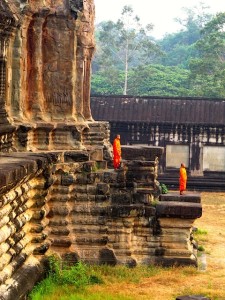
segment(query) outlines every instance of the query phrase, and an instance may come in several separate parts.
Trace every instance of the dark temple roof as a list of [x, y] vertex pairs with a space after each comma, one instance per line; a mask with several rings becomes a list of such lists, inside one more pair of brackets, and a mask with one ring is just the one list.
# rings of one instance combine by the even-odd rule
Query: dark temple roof
[[156, 97], [152, 96], [148, 97], [122, 96], [91, 96], [91, 104], [92, 116], [97, 121], [120, 122], [164, 123], [197, 124], [225, 125], [225, 99], [194, 98], [186, 97], [187, 98], [169, 97]]

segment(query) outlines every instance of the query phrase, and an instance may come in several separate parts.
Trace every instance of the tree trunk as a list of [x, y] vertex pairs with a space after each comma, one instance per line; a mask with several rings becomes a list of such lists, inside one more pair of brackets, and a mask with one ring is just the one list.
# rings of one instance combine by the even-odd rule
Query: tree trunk
[[125, 60], [125, 75], [124, 86], [123, 95], [127, 95], [128, 79], [128, 39], [126, 45]]

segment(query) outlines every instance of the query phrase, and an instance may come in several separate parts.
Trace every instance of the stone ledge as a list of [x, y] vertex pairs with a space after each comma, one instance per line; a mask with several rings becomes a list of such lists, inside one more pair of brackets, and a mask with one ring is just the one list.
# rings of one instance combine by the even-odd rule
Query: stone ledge
[[14, 187], [22, 181], [24, 181], [26, 177], [32, 178], [32, 176], [35, 176], [39, 170], [43, 170], [45, 168], [51, 163], [56, 162], [59, 154], [53, 153], [40, 153], [36, 154], [32, 153], [14, 153], [12, 154], [1, 154], [0, 157], [0, 194], [4, 193], [8, 191]]
[[150, 206], [146, 207], [145, 205], [117, 205], [111, 207], [111, 212], [110, 216], [113, 218], [122, 217], [141, 217], [145, 216], [146, 217], [155, 216], [155, 207]]
[[90, 160], [89, 155], [87, 151], [78, 150], [76, 151], [67, 151], [64, 153], [65, 161], [66, 162], [82, 162]]
[[160, 197], [160, 201], [169, 201], [184, 202], [201, 203], [201, 197], [200, 193], [190, 192], [185, 193], [187, 194], [180, 195], [179, 192], [172, 192], [165, 194], [161, 194]]
[[32, 290], [34, 285], [41, 279], [44, 277], [44, 261], [41, 262], [37, 260], [37, 259], [33, 257], [34, 258], [29, 258], [25, 264], [18, 270], [14, 276], [3, 285], [1, 285], [0, 290], [0, 299], [3, 300], [16, 300], [15, 295], [20, 296], [18, 299], [25, 299], [28, 292]]
[[171, 218], [182, 218], [193, 219], [200, 218], [202, 215], [202, 205], [199, 203], [183, 202], [169, 201], [171, 202], [166, 201], [162, 201], [156, 205], [156, 213], [158, 218], [162, 217]]
[[162, 155], [164, 151], [164, 148], [162, 147], [146, 146], [138, 145], [126, 146], [122, 145], [121, 147], [122, 149], [122, 153], [123, 159], [127, 160], [131, 160], [131, 161], [135, 160], [154, 161], [155, 161], [156, 157], [160, 158]]
[[172, 257], [174, 258], [162, 256], [160, 257], [156, 257], [155, 262], [156, 265], [159, 265], [165, 267], [170, 267], [174, 265], [175, 266], [192, 266], [190, 265], [197, 267], [197, 264], [196, 259], [181, 257]]

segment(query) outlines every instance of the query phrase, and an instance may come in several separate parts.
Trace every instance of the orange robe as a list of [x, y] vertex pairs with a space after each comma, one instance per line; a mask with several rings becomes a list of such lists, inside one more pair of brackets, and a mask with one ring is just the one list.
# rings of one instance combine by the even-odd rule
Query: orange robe
[[113, 164], [115, 169], [118, 169], [120, 167], [121, 157], [121, 147], [120, 140], [119, 138], [115, 138], [114, 142], [113, 143]]
[[186, 170], [185, 167], [180, 167], [180, 173], [179, 184], [179, 188], [180, 192], [181, 192], [185, 190], [186, 190], [187, 176]]

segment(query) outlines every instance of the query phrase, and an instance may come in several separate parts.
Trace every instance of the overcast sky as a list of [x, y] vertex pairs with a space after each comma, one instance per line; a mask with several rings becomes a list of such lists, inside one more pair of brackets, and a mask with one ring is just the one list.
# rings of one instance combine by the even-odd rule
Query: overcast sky
[[205, 4], [210, 7], [210, 12], [214, 14], [218, 12], [225, 12], [225, 0], [204, 0], [202, 1], [194, 0], [131, 0], [94, 0], [95, 4], [96, 16], [96, 23], [105, 20], [111, 20], [116, 21], [121, 15], [122, 8], [126, 5], [131, 5], [135, 13], [135, 14], [139, 16], [143, 25], [150, 23], [154, 24], [154, 29], [151, 34], [157, 38], [161, 37], [168, 32], [175, 32], [180, 29], [178, 23], [174, 22], [174, 18], [181, 18], [183, 13], [182, 8], [185, 7], [193, 7], [197, 5], [201, 2]]

